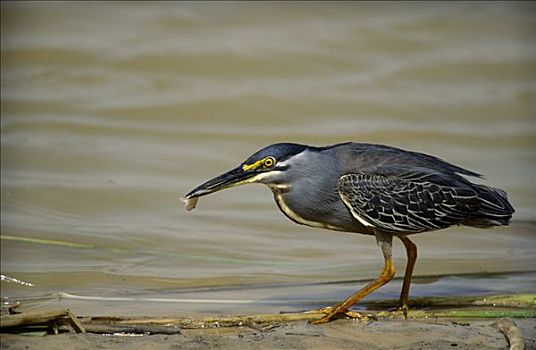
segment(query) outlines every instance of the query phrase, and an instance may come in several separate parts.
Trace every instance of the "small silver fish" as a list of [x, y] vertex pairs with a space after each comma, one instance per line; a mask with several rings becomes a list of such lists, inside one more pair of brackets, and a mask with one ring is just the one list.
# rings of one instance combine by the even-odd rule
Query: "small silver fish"
[[190, 211], [194, 209], [195, 208], [198, 201], [198, 197], [188, 198], [180, 197], [180, 199], [183, 203], [188, 211]]

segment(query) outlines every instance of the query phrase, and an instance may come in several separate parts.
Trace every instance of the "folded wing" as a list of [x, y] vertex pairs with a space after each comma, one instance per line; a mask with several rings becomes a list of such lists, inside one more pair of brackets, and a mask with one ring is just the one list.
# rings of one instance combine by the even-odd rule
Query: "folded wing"
[[452, 225], [461, 223], [476, 212], [480, 206], [479, 193], [474, 188], [462, 181], [458, 177], [452, 178], [448, 175], [431, 172], [427, 170], [411, 169], [405, 171], [400, 171], [395, 175], [387, 173], [364, 173], [359, 172], [343, 175], [338, 182], [338, 191], [341, 198], [357, 220], [387, 232], [401, 232], [414, 233], [445, 228]]

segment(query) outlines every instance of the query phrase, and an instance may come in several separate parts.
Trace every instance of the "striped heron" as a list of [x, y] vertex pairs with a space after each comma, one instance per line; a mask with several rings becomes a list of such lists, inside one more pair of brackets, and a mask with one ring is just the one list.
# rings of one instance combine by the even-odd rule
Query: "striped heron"
[[323, 323], [347, 313], [351, 306], [392, 279], [396, 273], [392, 257], [392, 241], [394, 236], [402, 241], [407, 253], [407, 263], [398, 308], [407, 316], [409, 292], [414, 265], [417, 258], [417, 247], [408, 237], [413, 234], [442, 229], [455, 225], [464, 225], [484, 228], [493, 226], [508, 225], [514, 211], [504, 191], [469, 181], [466, 176], [481, 178], [480, 174], [451, 164], [436, 157], [383, 145], [349, 142], [323, 147], [316, 147], [291, 143], [273, 144], [258, 151], [235, 168], [202, 184], [185, 195], [185, 204], [189, 210], [196, 206], [197, 198], [223, 189], [250, 183], [261, 183], [270, 187], [279, 208], [289, 219], [299, 224], [339, 231], [358, 233], [375, 236], [384, 258], [384, 267], [377, 278], [351, 296], [334, 306], [321, 309], [324, 315], [317, 323]]

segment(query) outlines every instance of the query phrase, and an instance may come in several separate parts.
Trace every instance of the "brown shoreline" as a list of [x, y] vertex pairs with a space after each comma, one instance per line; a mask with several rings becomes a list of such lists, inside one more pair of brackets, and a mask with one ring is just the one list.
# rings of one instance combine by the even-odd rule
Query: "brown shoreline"
[[[351, 312], [360, 319], [342, 318], [326, 324], [314, 325], [309, 322], [324, 316], [320, 311], [274, 314], [164, 318], [138, 317], [76, 317], [69, 309], [17, 312], [18, 308], [4, 309], [7, 314], [0, 316], [1, 349], [125, 349], [203, 349], [207, 348], [230, 349], [435, 349], [524, 349], [536, 349], [536, 294], [521, 295], [512, 295], [477, 297], [417, 298], [411, 302], [415, 309], [410, 309], [407, 321], [401, 313], [369, 310], [360, 315]], [[384, 310], [394, 301], [386, 300], [381, 302], [368, 303]]]
[[[493, 326], [494, 320], [393, 320], [368, 322], [344, 319], [340, 319], [324, 325], [313, 325], [303, 321], [285, 323], [265, 330], [252, 328], [248, 326], [202, 329], [187, 329], [176, 335], [149, 335], [127, 336], [119, 334], [106, 336], [97, 334], [76, 334], [70, 333], [40, 337], [1, 333], [1, 348], [13, 350], [24, 349], [41, 349], [45, 350], [62, 349], [84, 350], [89, 349], [208, 349], [212, 348], [225, 349], [386, 349], [508, 349], [509, 345], [506, 336]], [[536, 318], [514, 320], [524, 337], [525, 349], [536, 349]]]

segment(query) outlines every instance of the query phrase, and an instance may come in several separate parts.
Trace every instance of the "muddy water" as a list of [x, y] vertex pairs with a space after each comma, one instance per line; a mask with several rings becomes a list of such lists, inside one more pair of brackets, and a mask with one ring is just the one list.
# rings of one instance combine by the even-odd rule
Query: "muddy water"
[[[511, 227], [483, 230], [461, 227], [415, 236], [420, 251], [415, 275], [440, 277], [418, 280], [412, 291], [416, 295], [454, 295], [536, 291], [535, 235], [536, 221], [535, 45], [535, 6], [526, 3], [380, 4], [352, 3], [236, 3], [2, 3], [1, 73], [1, 273], [34, 285], [2, 281], [2, 297], [11, 301], [29, 298], [30, 307], [69, 306], [81, 314], [143, 314], [270, 311], [306, 307], [342, 298], [363, 284], [357, 280], [375, 277], [383, 262], [373, 238], [297, 226], [279, 213], [267, 188], [255, 184], [204, 197], [193, 212], [186, 212], [177, 199], [195, 185], [230, 168], [266, 144], [285, 141], [322, 145], [346, 141], [383, 143], [433, 154], [486, 175], [488, 184], [506, 189], [517, 211]], [[397, 281], [371, 297], [396, 297], [401, 282]], [[394, 253], [399, 272], [403, 272], [404, 252], [397, 242]], [[59, 291], [103, 300], [58, 298]], [[241, 300], [242, 304], [220, 301], [224, 299]]]

